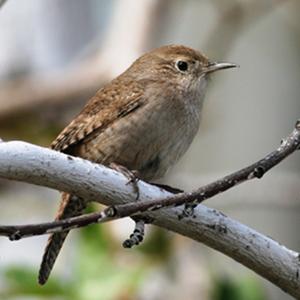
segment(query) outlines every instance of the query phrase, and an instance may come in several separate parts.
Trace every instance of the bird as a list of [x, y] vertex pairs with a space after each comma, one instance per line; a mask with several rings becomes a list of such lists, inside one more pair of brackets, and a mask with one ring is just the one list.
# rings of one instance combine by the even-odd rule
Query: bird
[[[69, 155], [76, 156], [104, 165], [116, 164], [124, 167], [129, 170], [137, 170], [140, 179], [147, 181], [155, 180], [163, 177], [167, 172], [184, 154], [192, 142], [199, 128], [202, 106], [209, 79], [209, 75], [215, 71], [237, 67], [234, 63], [212, 61], [199, 51], [183, 45], [167, 45], [155, 49], [142, 55], [123, 73], [101, 88], [96, 93], [87, 103], [79, 114], [60, 133], [51, 145], [52, 149]], [[44, 253], [38, 276], [38, 280], [41, 285], [46, 283], [61, 248], [68, 234], [68, 231], [50, 234]], [[60, 205], [55, 219], [59, 220], [80, 215], [84, 212], [88, 202], [74, 195], [62, 192]]]

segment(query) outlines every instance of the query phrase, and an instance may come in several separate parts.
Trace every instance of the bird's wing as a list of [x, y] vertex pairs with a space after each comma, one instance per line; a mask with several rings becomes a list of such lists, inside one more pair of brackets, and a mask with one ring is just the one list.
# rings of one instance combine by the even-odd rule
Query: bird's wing
[[114, 121], [124, 117], [140, 107], [145, 103], [143, 95], [144, 95], [144, 85], [137, 81], [125, 81], [117, 78], [108, 85], [98, 91], [95, 96], [90, 99], [82, 111], [58, 136], [51, 145], [52, 149], [63, 152], [68, 153], [71, 148], [79, 143], [95, 134], [98, 134]]

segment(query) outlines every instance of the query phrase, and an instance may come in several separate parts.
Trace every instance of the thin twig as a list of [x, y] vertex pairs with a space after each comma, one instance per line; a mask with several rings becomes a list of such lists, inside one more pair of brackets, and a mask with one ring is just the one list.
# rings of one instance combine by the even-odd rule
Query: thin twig
[[47, 222], [38, 224], [22, 225], [0, 226], [0, 235], [4, 236], [8, 236], [11, 241], [19, 240], [26, 237], [30, 237], [38, 235], [49, 234], [51, 233], [64, 231], [86, 226], [95, 223], [102, 223], [110, 221], [116, 219], [115, 212], [113, 208], [110, 207], [100, 212], [87, 214], [76, 217], [65, 219], [59, 221]]

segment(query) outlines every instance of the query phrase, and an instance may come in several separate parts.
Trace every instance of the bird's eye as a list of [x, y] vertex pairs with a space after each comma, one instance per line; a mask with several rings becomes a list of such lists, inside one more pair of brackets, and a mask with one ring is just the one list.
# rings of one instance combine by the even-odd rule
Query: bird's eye
[[180, 60], [178, 61], [177, 61], [175, 65], [178, 70], [184, 72], [188, 70], [188, 63], [186, 61]]

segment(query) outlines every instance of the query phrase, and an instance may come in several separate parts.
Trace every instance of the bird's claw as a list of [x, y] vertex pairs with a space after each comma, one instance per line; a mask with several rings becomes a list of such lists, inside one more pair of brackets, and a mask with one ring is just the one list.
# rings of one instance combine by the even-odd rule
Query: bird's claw
[[139, 172], [136, 170], [130, 170], [124, 166], [115, 163], [111, 163], [110, 166], [113, 169], [123, 174], [128, 180], [129, 181], [125, 184], [127, 185], [131, 184], [136, 195], [136, 200], [138, 200], [140, 195], [138, 184], [139, 178]]
[[126, 248], [130, 248], [138, 245], [143, 241], [145, 232], [145, 220], [141, 219], [133, 219], [135, 223], [135, 227], [133, 232], [128, 239], [126, 239], [123, 243], [123, 247]]

